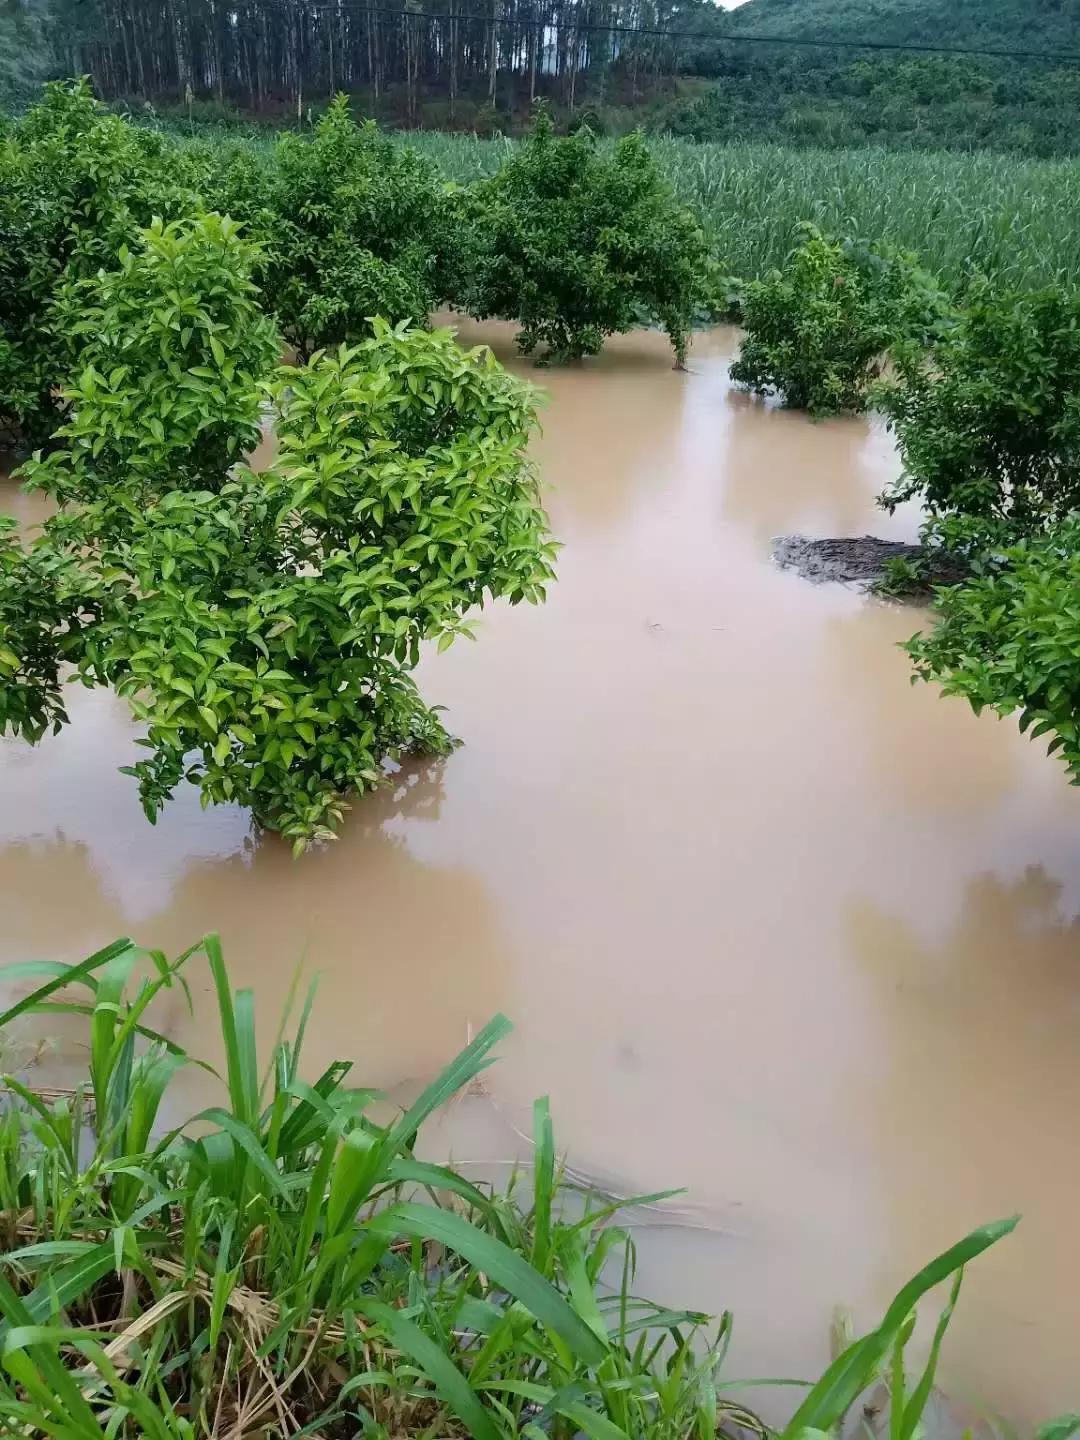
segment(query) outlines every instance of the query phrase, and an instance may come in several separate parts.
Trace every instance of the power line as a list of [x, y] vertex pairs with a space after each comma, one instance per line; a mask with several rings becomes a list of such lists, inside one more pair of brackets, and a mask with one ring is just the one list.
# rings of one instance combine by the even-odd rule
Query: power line
[[987, 58], [1041, 60], [1059, 63], [1080, 63], [1080, 52], [1054, 52], [1042, 50], [1005, 50], [1000, 48], [943, 46], [910, 42], [864, 41], [773, 35], [740, 34], [726, 31], [670, 31], [660, 27], [644, 27], [595, 22], [578, 22], [568, 19], [533, 19], [474, 13], [432, 12], [320, 0], [316, 3], [291, 4], [284, 0], [260, 0], [261, 6], [300, 16], [319, 14], [337, 15], [344, 13], [408, 20], [510, 25], [520, 29], [547, 29], [570, 28], [577, 33], [592, 32], [661, 38], [669, 41], [698, 40], [722, 44], [766, 44], [834, 50], [851, 50], [963, 56]]

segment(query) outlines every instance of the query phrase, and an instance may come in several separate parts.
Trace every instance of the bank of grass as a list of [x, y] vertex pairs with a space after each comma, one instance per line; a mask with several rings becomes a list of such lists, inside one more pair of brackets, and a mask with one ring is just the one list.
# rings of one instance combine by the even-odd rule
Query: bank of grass
[[[810, 220], [826, 233], [876, 240], [917, 252], [922, 262], [949, 284], [958, 284], [974, 265], [1014, 287], [1037, 287], [1053, 283], [1075, 284], [1080, 270], [1080, 160], [1038, 161], [987, 153], [919, 152], [882, 149], [814, 150], [753, 143], [701, 143], [661, 137], [648, 142], [681, 199], [699, 213], [725, 272], [753, 279], [780, 262], [791, 247], [797, 223]], [[498, 170], [515, 141], [421, 131], [402, 138], [433, 158], [448, 177], [463, 183]]]
[[[25, 1013], [84, 1017], [88, 1038], [88, 1082], [70, 1095], [50, 1096], [9, 1074], [0, 1127], [0, 1433], [65, 1440], [193, 1440], [197, 1437], [391, 1436], [619, 1440], [693, 1440], [768, 1429], [733, 1397], [744, 1387], [722, 1372], [732, 1321], [657, 1305], [634, 1294], [634, 1247], [616, 1205], [561, 1183], [547, 1102], [536, 1103], [530, 1173], [499, 1193], [414, 1154], [422, 1123], [485, 1068], [509, 1024], [496, 1017], [401, 1116], [379, 1124], [371, 1115], [374, 1091], [348, 1085], [348, 1062], [334, 1061], [310, 1084], [300, 1074], [311, 993], [260, 1069], [252, 993], [232, 990], [218, 941], [212, 936], [175, 962], [121, 940], [78, 965], [30, 964], [0, 972], [6, 987], [42, 983], [0, 1017], [0, 1031]], [[1010, 1220], [976, 1231], [922, 1270], [897, 1296], [879, 1327], [844, 1351], [815, 1386], [807, 1386], [783, 1440], [831, 1430], [870, 1382], [888, 1372], [896, 1440], [911, 1440], [932, 1388], [938, 1351], [959, 1290], [963, 1264], [1013, 1228]], [[152, 1001], [165, 988], [187, 992], [186, 968], [209, 965], [225, 1057], [222, 1103], [161, 1134], [162, 1107], [177, 1070], [197, 1061], [149, 1028]], [[912, 1386], [903, 1373], [917, 1299], [950, 1277], [953, 1285], [923, 1373]]]

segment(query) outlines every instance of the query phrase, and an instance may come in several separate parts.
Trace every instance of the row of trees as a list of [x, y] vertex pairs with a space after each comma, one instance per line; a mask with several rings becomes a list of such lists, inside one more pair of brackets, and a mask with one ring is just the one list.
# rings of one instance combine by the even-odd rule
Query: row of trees
[[[552, 576], [553, 549], [526, 447], [534, 420], [534, 394], [482, 349], [464, 353], [448, 331], [427, 331], [428, 310], [450, 299], [477, 315], [498, 314], [522, 322], [522, 347], [556, 358], [594, 353], [606, 335], [652, 318], [667, 330], [678, 361], [710, 274], [701, 228], [674, 200], [639, 136], [602, 152], [588, 132], [559, 138], [544, 116], [501, 173], [468, 189], [446, 187], [428, 162], [350, 117], [345, 99], [336, 100], [311, 136], [284, 135], [273, 150], [179, 145], [106, 112], [82, 84], [53, 86], [0, 143], [0, 425], [43, 443], [20, 473], [58, 508], [29, 544], [0, 519], [0, 729], [35, 742], [66, 723], [65, 678], [116, 688], [145, 728], [142, 757], [129, 766], [151, 821], [182, 780], [198, 785], [204, 803], [239, 802], [299, 847], [333, 835], [351, 794], [382, 783], [384, 762], [411, 750], [445, 753], [452, 741], [411, 680], [423, 643], [468, 634], [468, 613], [497, 597], [536, 603]], [[269, 406], [277, 458], [259, 474], [245, 466]], [[283, 334], [302, 362], [278, 371]]]
[[883, 410], [897, 441], [903, 472], [880, 498], [887, 510], [913, 499], [925, 510], [923, 562], [893, 579], [922, 586], [936, 575], [951, 578], [937, 589], [936, 626], [907, 644], [918, 675], [999, 714], [1021, 713], [1021, 728], [1049, 738], [1050, 752], [1060, 752], [1075, 785], [1080, 779], [1080, 293], [1060, 287], [1029, 293], [1004, 291], [973, 275], [960, 295], [948, 296], [909, 257], [879, 247], [832, 241], [807, 226], [785, 265], [746, 287], [743, 310], [747, 334], [732, 376], [745, 385], [821, 415], [861, 409], [872, 402]]
[[47, 5], [55, 57], [65, 73], [88, 73], [101, 95], [173, 102], [211, 99], [257, 112], [302, 114], [306, 103], [320, 102], [340, 90], [365, 91], [376, 105], [387, 87], [403, 87], [408, 97], [409, 121], [416, 123], [418, 93], [433, 90], [444, 96], [453, 122], [459, 93], [485, 96], [492, 107], [510, 95], [529, 103], [538, 93], [555, 94], [572, 106], [598, 75], [617, 63], [633, 87], [674, 71], [687, 54], [671, 36], [690, 27], [719, 27], [714, 5], [700, 0], [492, 0], [244, 0], [14, 0], [22, 8]]

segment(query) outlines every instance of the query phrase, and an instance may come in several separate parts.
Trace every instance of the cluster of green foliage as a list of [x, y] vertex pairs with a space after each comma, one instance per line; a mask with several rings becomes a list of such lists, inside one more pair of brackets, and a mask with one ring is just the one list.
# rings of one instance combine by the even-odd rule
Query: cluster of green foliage
[[[799, 148], [886, 145], [894, 148], [971, 150], [980, 147], [1044, 156], [1075, 154], [1079, 148], [1076, 68], [1053, 57], [1080, 49], [1080, 26], [1075, 8], [1055, 0], [992, 0], [963, 6], [943, 0], [754, 0], [725, 15], [717, 29], [745, 36], [790, 36], [813, 40], [813, 47], [728, 43], [706, 37], [683, 52], [683, 66], [697, 78], [683, 84], [684, 95], [650, 118], [656, 124], [702, 141], [752, 137]], [[867, 40], [943, 50], [940, 54], [881, 53], [868, 55], [855, 48]], [[1001, 51], [1001, 55], [948, 53], [953, 47]], [[1048, 59], [1008, 58], [1017, 51], [1043, 51]], [[829, 39], [845, 42], [848, 48], [828, 49]]]
[[[503, 371], [486, 349], [464, 352], [447, 331], [431, 333], [377, 320], [372, 337], [260, 383], [274, 367], [278, 342], [249, 277], [259, 254], [230, 221], [213, 215], [149, 229], [120, 265], [84, 284], [82, 370], [66, 397], [73, 410], [53, 450], [28, 462], [23, 475], [62, 507], [26, 548], [5, 532], [0, 558], [0, 726], [32, 740], [65, 722], [61, 670], [71, 665], [84, 684], [116, 687], [146, 728], [147, 757], [130, 767], [151, 820], [182, 778], [199, 786], [204, 803], [239, 802], [299, 847], [333, 834], [350, 794], [380, 784], [383, 762], [411, 749], [446, 750], [451, 743], [437, 715], [421, 702], [410, 674], [427, 639], [444, 646], [469, 629], [466, 614], [492, 598], [542, 600], [554, 556], [525, 447], [534, 418], [532, 391]], [[236, 462], [255, 444], [264, 396], [274, 407], [277, 458], [262, 474]]]
[[[0, 1415], [15, 1434], [47, 1434], [61, 1440], [205, 1440], [225, 1434], [283, 1440], [309, 1432], [326, 1436], [443, 1435], [489, 1440], [587, 1435], [592, 1440], [710, 1440], [746, 1425], [766, 1440], [772, 1432], [724, 1392], [738, 1384], [720, 1376], [732, 1321], [659, 1306], [633, 1294], [636, 1253], [618, 1211], [671, 1193], [613, 1202], [562, 1185], [547, 1100], [534, 1106], [532, 1184], [495, 1191], [446, 1166], [416, 1159], [416, 1136], [426, 1121], [483, 1070], [510, 1025], [497, 1016], [398, 1118], [378, 1119], [377, 1091], [347, 1085], [350, 1062], [334, 1061], [311, 1085], [301, 1077], [302, 1044], [313, 992], [291, 1037], [286, 1015], [264, 1076], [259, 1069], [253, 992], [233, 991], [218, 940], [213, 935], [175, 961], [120, 940], [77, 965], [34, 963], [6, 967], [3, 980], [42, 982], [0, 1016], [0, 1031], [26, 1015], [82, 1014], [88, 1025], [89, 1079], [69, 1094], [45, 1099], [12, 1074], [3, 1077], [12, 1099], [0, 1119], [0, 1214], [10, 1239], [0, 1262]], [[936, 1258], [901, 1289], [878, 1326], [843, 1351], [804, 1398], [778, 1440], [837, 1433], [846, 1413], [881, 1375], [890, 1385], [894, 1436], [914, 1435], [930, 1397], [941, 1347], [967, 1264], [1014, 1228], [1014, 1219], [981, 1227]], [[206, 954], [225, 1059], [222, 1101], [162, 1134], [158, 1125], [181, 1067], [207, 1064], [152, 1030], [153, 1001], [168, 989], [190, 995], [184, 967]], [[921, 1374], [906, 1375], [905, 1354], [922, 1296], [945, 1281], [952, 1285]], [[1067, 1440], [1080, 1422], [1073, 1416], [1040, 1433]]]
[[556, 136], [550, 117], [541, 109], [531, 133], [493, 177], [479, 181], [467, 199], [469, 255], [461, 303], [472, 315], [509, 317], [520, 322], [519, 346], [525, 354], [543, 346], [552, 358], [574, 358], [599, 352], [606, 336], [645, 322], [658, 322], [670, 337], [678, 364], [684, 361], [694, 309], [703, 297], [708, 256], [704, 236], [695, 218], [677, 203], [639, 134], [627, 137], [605, 152], [587, 128], [565, 137]]
[[738, 358], [731, 368], [732, 379], [757, 391], [778, 394], [787, 405], [821, 415], [865, 409], [871, 384], [879, 375], [888, 348], [902, 339], [924, 338], [941, 317], [944, 299], [912, 257], [876, 244], [828, 239], [809, 223], [799, 226], [799, 240], [782, 267], [749, 284], [742, 297], [742, 322], [746, 332]]
[[368, 333], [372, 317], [423, 323], [430, 311], [447, 302], [479, 318], [496, 316], [521, 322], [520, 346], [526, 354], [541, 346], [549, 359], [568, 359], [598, 352], [606, 336], [645, 322], [664, 325], [681, 363], [694, 317], [710, 306], [714, 265], [699, 225], [665, 185], [642, 137], [633, 135], [606, 150], [586, 127], [559, 138], [545, 109], [539, 110], [531, 135], [496, 172], [465, 188], [446, 182], [428, 158], [381, 133], [373, 123], [355, 124], [344, 96], [337, 97], [309, 135], [287, 134], [265, 155], [255, 145], [192, 146], [207, 177], [203, 189], [216, 208], [241, 219], [266, 248], [257, 278], [287, 340], [302, 354]]
[[372, 317], [422, 324], [447, 293], [446, 266], [452, 264], [453, 219], [448, 191], [431, 164], [410, 148], [396, 145], [370, 121], [359, 125], [351, 118], [346, 97], [338, 96], [309, 135], [281, 135], [269, 157], [234, 148], [208, 186], [215, 207], [245, 221], [251, 233], [265, 242], [265, 257], [257, 276], [286, 339], [303, 357], [318, 349], [370, 334]]
[[1080, 518], [1076, 514], [1046, 530], [992, 545], [983, 533], [963, 582], [939, 589], [933, 631], [913, 637], [907, 646], [920, 678], [937, 681], [945, 694], [965, 697], [977, 714], [988, 706], [1001, 715], [1020, 713], [1020, 729], [1035, 738], [1050, 734], [1049, 753], [1060, 753], [1073, 785], [1080, 784]]
[[964, 306], [928, 349], [900, 345], [894, 353], [897, 374], [879, 395], [895, 435], [905, 470], [884, 498], [889, 508], [916, 496], [934, 517], [956, 516], [981, 522], [1003, 522], [1017, 532], [1030, 532], [1069, 514], [1080, 505], [1080, 296], [1063, 288], [1015, 295], [981, 283], [966, 297]]
[[83, 82], [49, 84], [42, 99], [0, 137], [0, 431], [38, 443], [46, 439], [64, 411], [56, 392], [73, 362], [70, 297], [72, 285], [114, 261], [119, 248], [156, 216], [169, 219], [192, 211], [191, 165], [160, 136], [132, 125], [103, 109]]
[[975, 56], [881, 54], [866, 59], [853, 51], [736, 44], [702, 47], [694, 64], [695, 75], [682, 81], [675, 95], [631, 113], [631, 122], [705, 143], [753, 139], [800, 150], [881, 147], [897, 150], [970, 152], [978, 149], [1047, 158], [1074, 155], [1080, 150], [1080, 131], [1076, 117], [1078, 76], [1073, 66]]
[[1080, 632], [1074, 617], [1080, 613], [1080, 526], [1080, 297], [1060, 289], [1023, 294], [1003, 293], [980, 284], [954, 323], [925, 354], [900, 349], [895, 378], [881, 393], [905, 465], [901, 476], [882, 498], [887, 507], [918, 497], [929, 516], [922, 533], [931, 565], [939, 555], [963, 567], [958, 582], [940, 587], [934, 631], [908, 642], [919, 677], [938, 681], [946, 694], [965, 696], [976, 711], [992, 706], [999, 714], [1021, 713], [1021, 728], [1036, 737], [1051, 733], [1050, 752], [1060, 751], [1074, 783], [1080, 783]]
[[599, 350], [603, 336], [648, 318], [665, 325], [681, 357], [691, 320], [709, 294], [708, 273], [716, 268], [695, 221], [673, 200], [640, 137], [624, 141], [614, 154], [602, 153], [586, 130], [570, 140], [556, 140], [546, 120], [499, 177], [468, 192], [443, 179], [429, 159], [350, 116], [346, 97], [338, 97], [310, 133], [281, 135], [274, 144], [183, 142], [108, 111], [82, 81], [49, 85], [40, 101], [0, 133], [0, 438], [34, 445], [46, 442], [66, 414], [84, 332], [78, 323], [79, 283], [114, 265], [116, 254], [156, 217], [166, 222], [213, 210], [240, 221], [259, 244], [255, 273], [265, 307], [299, 355], [371, 335], [373, 318], [424, 325], [430, 312], [450, 300], [477, 314], [521, 319], [526, 349], [541, 341], [558, 356]]

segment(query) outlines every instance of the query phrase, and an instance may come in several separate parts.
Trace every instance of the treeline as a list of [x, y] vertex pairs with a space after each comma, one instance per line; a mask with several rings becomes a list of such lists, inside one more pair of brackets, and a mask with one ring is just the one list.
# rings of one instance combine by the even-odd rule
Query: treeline
[[[701, 141], [756, 137], [801, 146], [843, 147], [871, 143], [911, 148], [1002, 149], [1042, 157], [1080, 150], [1080, 65], [976, 55], [877, 53], [740, 42], [732, 33], [806, 34], [785, 12], [753, 6], [727, 13], [706, 0], [363, 0], [9, 0], [0, 10], [0, 104], [17, 107], [44, 77], [87, 73], [101, 96], [132, 106], [146, 104], [192, 121], [252, 117], [283, 124], [317, 116], [337, 91], [350, 92], [360, 109], [389, 125], [515, 133], [527, 127], [534, 99], [544, 97], [563, 128], [585, 119], [594, 130], [623, 133], [639, 125]], [[921, 43], [955, 43], [947, 26], [918, 32]], [[850, 39], [843, 27], [822, 21], [814, 35]]]
[[453, 124], [459, 94], [484, 95], [491, 106], [509, 99], [527, 104], [539, 93], [555, 96], [572, 108], [600, 74], [617, 67], [634, 89], [676, 72], [688, 59], [675, 34], [688, 28], [720, 27], [715, 7], [703, 0], [681, 5], [671, 0], [374, 0], [370, 5], [351, 0], [235, 0], [55, 0], [52, 21], [64, 73], [88, 73], [101, 96], [178, 103], [210, 100], [256, 113], [300, 112], [340, 91], [366, 91], [377, 105], [388, 87], [404, 87], [408, 122], [418, 122], [418, 95], [437, 91]]

